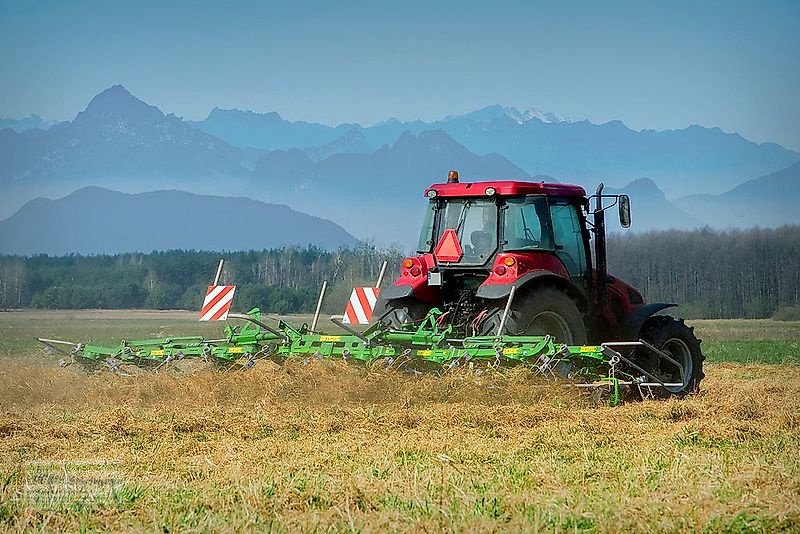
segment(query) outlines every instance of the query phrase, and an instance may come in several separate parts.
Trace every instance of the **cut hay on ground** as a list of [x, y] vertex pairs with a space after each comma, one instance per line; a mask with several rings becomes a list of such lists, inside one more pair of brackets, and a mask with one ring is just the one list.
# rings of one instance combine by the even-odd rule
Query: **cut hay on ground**
[[[125, 378], [106, 373], [88, 376], [76, 369], [60, 369], [8, 359], [0, 372], [0, 523], [13, 530], [77, 528], [226, 530], [257, 528], [320, 530], [545, 530], [652, 531], [797, 530], [800, 526], [800, 367], [788, 365], [709, 365], [701, 393], [689, 399], [625, 404], [617, 409], [599, 405], [570, 389], [536, 386], [524, 372], [477, 376], [420, 377], [366, 371], [334, 362], [279, 367], [263, 362], [250, 371], [221, 374], [210, 371], [150, 374]], [[50, 488], [70, 477], [74, 484], [68, 492]]]

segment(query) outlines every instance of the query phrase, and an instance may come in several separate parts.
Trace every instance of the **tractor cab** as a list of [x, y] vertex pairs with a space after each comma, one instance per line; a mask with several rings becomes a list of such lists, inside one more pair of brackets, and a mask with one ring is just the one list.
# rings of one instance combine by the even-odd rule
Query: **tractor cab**
[[417, 248], [417, 254], [432, 255], [432, 271], [441, 273], [443, 285], [450, 279], [470, 277], [491, 285], [507, 278], [511, 267], [549, 270], [571, 280], [583, 290], [587, 290], [591, 267], [591, 255], [589, 251], [589, 233], [586, 222], [588, 204], [583, 187], [539, 182], [484, 182], [460, 183], [456, 172], [452, 170], [447, 183], [434, 185], [425, 192], [429, 200]]
[[428, 190], [429, 204], [421, 230], [417, 253], [432, 253], [438, 267], [445, 269], [484, 268], [488, 273], [499, 253], [550, 253], [558, 257], [571, 278], [580, 279], [589, 271], [588, 257], [585, 252], [588, 240], [583, 207], [585, 203], [583, 189], [570, 190], [558, 185], [539, 183], [523, 184], [528, 187], [515, 187], [513, 182], [507, 183], [498, 192], [498, 182], [469, 183], [482, 196], [456, 196], [463, 194], [463, 190], [434, 186]]

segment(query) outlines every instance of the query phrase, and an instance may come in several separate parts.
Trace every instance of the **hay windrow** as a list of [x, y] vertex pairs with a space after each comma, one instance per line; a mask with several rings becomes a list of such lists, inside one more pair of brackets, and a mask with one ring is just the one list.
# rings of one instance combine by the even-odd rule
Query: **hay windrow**
[[[642, 513], [655, 531], [721, 527], [745, 520], [777, 528], [800, 526], [800, 476], [797, 453], [800, 442], [800, 368], [789, 366], [712, 365], [700, 395], [684, 400], [632, 403], [616, 408], [599, 405], [571, 389], [535, 383], [521, 368], [491, 375], [414, 376], [365, 370], [336, 362], [291, 363], [281, 368], [263, 361], [251, 371], [230, 373], [201, 370], [120, 377], [107, 372], [94, 375], [18, 360], [7, 362], [0, 373], [0, 449], [6, 524], [18, 530], [45, 524], [59, 527], [212, 529], [271, 523], [290, 529], [350, 528], [419, 530], [565, 528], [570, 524], [606, 531], [641, 528]], [[43, 462], [57, 466], [98, 465], [122, 486], [112, 503], [103, 507], [42, 509], [29, 499], [31, 466]]]

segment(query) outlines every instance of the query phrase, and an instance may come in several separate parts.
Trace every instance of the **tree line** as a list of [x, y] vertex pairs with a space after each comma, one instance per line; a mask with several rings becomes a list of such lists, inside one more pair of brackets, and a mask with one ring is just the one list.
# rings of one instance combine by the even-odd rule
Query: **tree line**
[[669, 230], [636, 234], [619, 233], [610, 236], [608, 242], [609, 272], [637, 287], [649, 301], [667, 301], [681, 304], [681, 311], [687, 318], [800, 318], [800, 226], [785, 226], [777, 229], [756, 229], [719, 231], [706, 228], [692, 231]]
[[[226, 260], [221, 282], [238, 285], [234, 306], [239, 312], [256, 306], [278, 313], [313, 312], [323, 279], [330, 283], [324, 311], [340, 314], [353, 286], [374, 284], [383, 261], [388, 261], [387, 282], [396, 274], [403, 255], [399, 249], [382, 249], [369, 243], [354, 248], [329, 251], [312, 247], [224, 253], [189, 251], [177, 251], [94, 256], [0, 256], [0, 309], [31, 307], [55, 309], [99, 308], [199, 309], [207, 287], [213, 280], [219, 257]], [[696, 318], [762, 318], [774, 316], [789, 318], [800, 314], [800, 226], [788, 226], [777, 229], [662, 231], [639, 234], [619, 233], [608, 236], [609, 272], [639, 288], [647, 300], [679, 302], [684, 316]]]
[[368, 243], [355, 248], [328, 251], [313, 247], [225, 253], [199, 251], [177, 251], [90, 256], [74, 255], [55, 257], [43, 255], [30, 257], [0, 256], [0, 308], [23, 308], [72, 309], [91, 308], [200, 309], [207, 288], [213, 281], [219, 259], [225, 260], [220, 283], [237, 285], [234, 307], [238, 312], [261, 307], [277, 313], [313, 312], [323, 280], [329, 283], [326, 311], [341, 313], [343, 305], [353, 286], [374, 284], [383, 261], [399, 266], [403, 254], [395, 249], [382, 250]]

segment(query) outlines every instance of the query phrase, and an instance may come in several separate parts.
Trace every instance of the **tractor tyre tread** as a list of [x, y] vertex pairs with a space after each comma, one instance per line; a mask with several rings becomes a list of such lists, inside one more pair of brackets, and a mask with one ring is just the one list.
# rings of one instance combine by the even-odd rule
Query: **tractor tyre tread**
[[[587, 334], [583, 316], [574, 300], [563, 291], [549, 286], [540, 286], [518, 295], [512, 304], [504, 329], [503, 333], [511, 335], [532, 335], [529, 331], [533, 319], [539, 314], [546, 311], [556, 313], [569, 328], [572, 339], [564, 340], [556, 338], [556, 341], [563, 342], [572, 345], [581, 345], [587, 343]], [[495, 335], [499, 327], [506, 301], [504, 298], [481, 324], [480, 335]]]
[[650, 318], [643, 327], [640, 335], [641, 339], [660, 349], [670, 340], [674, 339], [682, 341], [689, 350], [692, 364], [691, 372], [685, 387], [678, 390], [670, 390], [660, 387], [656, 393], [659, 398], [677, 397], [681, 398], [698, 391], [700, 383], [705, 376], [703, 369], [705, 357], [701, 349], [702, 340], [695, 335], [694, 328], [686, 325], [684, 319], [665, 315], [657, 315]]

